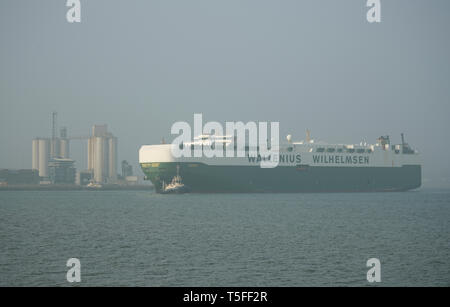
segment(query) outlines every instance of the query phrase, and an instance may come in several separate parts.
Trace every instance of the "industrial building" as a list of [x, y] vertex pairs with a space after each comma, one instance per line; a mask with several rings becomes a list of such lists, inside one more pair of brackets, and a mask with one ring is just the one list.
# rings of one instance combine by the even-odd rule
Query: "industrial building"
[[93, 175], [91, 171], [87, 170], [83, 171], [80, 171], [76, 176], [76, 184], [79, 185], [85, 186], [93, 182]]
[[93, 174], [93, 178], [96, 183], [117, 183], [117, 138], [107, 131], [107, 125], [95, 125], [92, 129], [92, 137], [89, 138], [88, 143], [88, 168]]
[[49, 180], [49, 161], [52, 159], [69, 159], [69, 139], [66, 137], [67, 133], [67, 129], [62, 127], [61, 132], [61, 136], [66, 136], [59, 138], [37, 138], [32, 141], [32, 170], [38, 170], [40, 177], [44, 180]]
[[49, 179], [52, 184], [74, 184], [75, 182], [76, 170], [74, 166], [75, 161], [70, 159], [60, 158], [54, 158], [49, 161], [48, 169], [49, 167]]
[[30, 170], [28, 169], [18, 170], [0, 169], [0, 186], [15, 185], [29, 185], [38, 184], [40, 179], [39, 174], [37, 170]]
[[32, 141], [32, 169], [38, 171], [39, 176], [45, 181], [48, 177], [48, 163], [50, 159], [50, 139], [42, 138], [37, 138]]
[[133, 185], [137, 185], [139, 180], [137, 176], [133, 176], [133, 170], [132, 165], [129, 164], [128, 161], [124, 160], [121, 163], [122, 172], [120, 176], [120, 183], [124, 185], [132, 186]]
[[32, 140], [32, 169], [37, 171], [42, 182], [50, 182], [54, 184], [75, 184], [76, 172], [74, 165], [75, 161], [70, 159], [70, 140], [75, 139], [88, 140], [88, 146], [87, 154], [88, 165], [87, 170], [82, 172], [83, 174], [77, 177], [77, 183], [84, 184], [88, 177], [90, 182], [93, 182], [102, 184], [117, 183], [117, 138], [107, 131], [107, 125], [93, 125], [91, 136], [69, 137], [67, 133], [67, 128], [63, 127], [60, 130], [60, 134], [58, 137], [56, 131], [57, 112], [52, 113], [52, 134], [51, 138], [36, 138]]
[[122, 178], [125, 178], [129, 176], [133, 176], [133, 170], [132, 165], [131, 165], [127, 162], [129, 161], [123, 160], [121, 164], [122, 171], [122, 175], [121, 173]]

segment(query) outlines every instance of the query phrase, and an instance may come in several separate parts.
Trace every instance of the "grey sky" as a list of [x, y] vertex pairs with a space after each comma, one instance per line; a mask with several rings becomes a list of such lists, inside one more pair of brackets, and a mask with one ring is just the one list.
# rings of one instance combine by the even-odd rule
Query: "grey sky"
[[[446, 0], [382, 0], [382, 23], [370, 25], [366, 20], [365, 0], [328, 1], [272, 0], [147, 0], [143, 1], [81, 0], [82, 22], [78, 24], [67, 24], [65, 1], [40, 1], [2, 0], [0, 7], [0, 168], [31, 168], [31, 138], [51, 135], [51, 111], [59, 112], [59, 124], [67, 126], [71, 135], [88, 135], [92, 125], [106, 123], [119, 140], [119, 160], [127, 159], [137, 168], [137, 151], [140, 145], [160, 142], [162, 137], [170, 139], [170, 127], [174, 121], [182, 120], [192, 122], [194, 112], [203, 113], [205, 121], [267, 120], [280, 121], [282, 136], [291, 133], [295, 139], [303, 139], [305, 128], [311, 129], [314, 138], [331, 142], [373, 142], [381, 134], [390, 134], [393, 141], [400, 142], [400, 132], [405, 132], [408, 142], [423, 153], [425, 180], [427, 184], [450, 186], [449, 140], [450, 90], [450, 2]], [[72, 142], [73, 157], [78, 160], [78, 167], [84, 167], [86, 144]]]

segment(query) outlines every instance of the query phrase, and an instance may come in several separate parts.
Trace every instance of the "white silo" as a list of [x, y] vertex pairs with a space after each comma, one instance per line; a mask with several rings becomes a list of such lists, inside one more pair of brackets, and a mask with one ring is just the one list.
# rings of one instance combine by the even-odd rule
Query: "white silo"
[[88, 139], [88, 170], [94, 171], [95, 158], [94, 160], [95, 152], [95, 137], [92, 137]]
[[39, 176], [45, 178], [49, 177], [48, 176], [48, 164], [50, 157], [50, 141], [47, 139], [39, 139], [39, 160], [38, 158], [39, 164], [38, 168], [39, 170]]
[[95, 140], [94, 145], [95, 149], [94, 156], [94, 180], [98, 183], [103, 183], [104, 181], [104, 138], [100, 137], [95, 137], [94, 140]]
[[33, 139], [32, 142], [32, 169], [35, 170], [39, 170], [39, 139]]
[[109, 179], [112, 182], [116, 182], [117, 178], [117, 139], [116, 137], [112, 137], [108, 139], [108, 143], [109, 149], [108, 151], [109, 155], [108, 161], [109, 163], [108, 167]]
[[109, 157], [110, 159], [109, 152], [109, 146], [108, 139], [104, 137], [103, 138], [103, 162], [103, 178], [105, 182], [109, 182], [110, 177], [109, 170]]

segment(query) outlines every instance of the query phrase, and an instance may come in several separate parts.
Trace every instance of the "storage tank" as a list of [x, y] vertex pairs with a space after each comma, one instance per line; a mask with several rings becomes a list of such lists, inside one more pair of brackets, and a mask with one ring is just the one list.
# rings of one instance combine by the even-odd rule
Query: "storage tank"
[[92, 137], [88, 139], [88, 170], [89, 170], [93, 171], [94, 167], [94, 163], [95, 147], [95, 139], [96, 138]]
[[50, 141], [47, 139], [39, 139], [39, 160], [38, 158], [39, 164], [38, 168], [39, 170], [39, 176], [45, 178], [49, 177], [48, 176], [48, 164], [50, 157]]
[[109, 152], [109, 145], [108, 138], [103, 137], [103, 169], [102, 167], [103, 172], [103, 176], [104, 182], [109, 182], [110, 177], [109, 170], [109, 157], [110, 159]]
[[109, 163], [108, 169], [109, 168], [108, 172], [110, 181], [114, 183], [117, 179], [117, 139], [116, 137], [112, 137], [108, 139], [108, 144], [109, 148], [108, 153], [109, 151], [109, 157], [108, 161]]
[[94, 140], [95, 153], [94, 154], [94, 178], [95, 182], [99, 183], [103, 183], [104, 181], [104, 138], [100, 137], [95, 137]]
[[32, 142], [32, 169], [35, 170], [39, 170], [39, 139], [33, 139]]

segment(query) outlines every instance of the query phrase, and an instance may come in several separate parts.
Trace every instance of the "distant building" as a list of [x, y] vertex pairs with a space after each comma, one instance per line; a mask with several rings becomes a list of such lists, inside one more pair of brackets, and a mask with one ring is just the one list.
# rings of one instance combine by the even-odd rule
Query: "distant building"
[[48, 162], [50, 158], [50, 139], [46, 138], [37, 138], [32, 141], [32, 170], [38, 170], [39, 175], [43, 181], [48, 178]]
[[61, 138], [37, 138], [32, 140], [32, 169], [40, 171], [39, 172], [40, 179], [46, 181], [49, 177], [49, 163], [50, 159], [69, 159], [70, 152], [70, 148], [69, 140], [67, 137], [67, 128], [63, 127], [61, 130]]
[[26, 169], [18, 170], [0, 169], [0, 181], [2, 186], [11, 185], [26, 185], [39, 184], [40, 179], [38, 170], [34, 170]]
[[87, 185], [91, 182], [93, 181], [93, 175], [92, 171], [86, 170], [78, 173], [78, 177], [77, 182], [78, 185], [86, 186]]
[[89, 138], [88, 143], [88, 170], [92, 172], [94, 181], [98, 183], [116, 183], [117, 179], [117, 138], [107, 131], [107, 125], [94, 125], [92, 131], [92, 137]]
[[54, 158], [49, 161], [49, 178], [52, 184], [74, 184], [75, 180], [76, 170], [74, 166], [74, 160], [68, 159]]
[[107, 125], [94, 125], [92, 128], [92, 136], [95, 137], [103, 137], [107, 135], [108, 133], [107, 129]]
[[124, 159], [121, 163], [122, 173], [122, 178], [124, 178], [124, 179], [129, 176], [133, 176], [133, 170], [131, 165], [125, 160]]
[[38, 171], [41, 183], [73, 183], [73, 160], [70, 160], [70, 140], [88, 140], [88, 166], [86, 172], [82, 172], [78, 177], [75, 171], [75, 179], [77, 184], [83, 182], [89, 178], [89, 181], [102, 184], [107, 183], [117, 183], [117, 138], [108, 132], [107, 125], [93, 125], [91, 136], [81, 136], [69, 137], [67, 131], [67, 127], [61, 127], [59, 137], [56, 132], [57, 128], [56, 122], [57, 118], [57, 112], [52, 112], [52, 134], [51, 138], [37, 138], [32, 141], [32, 169]]

